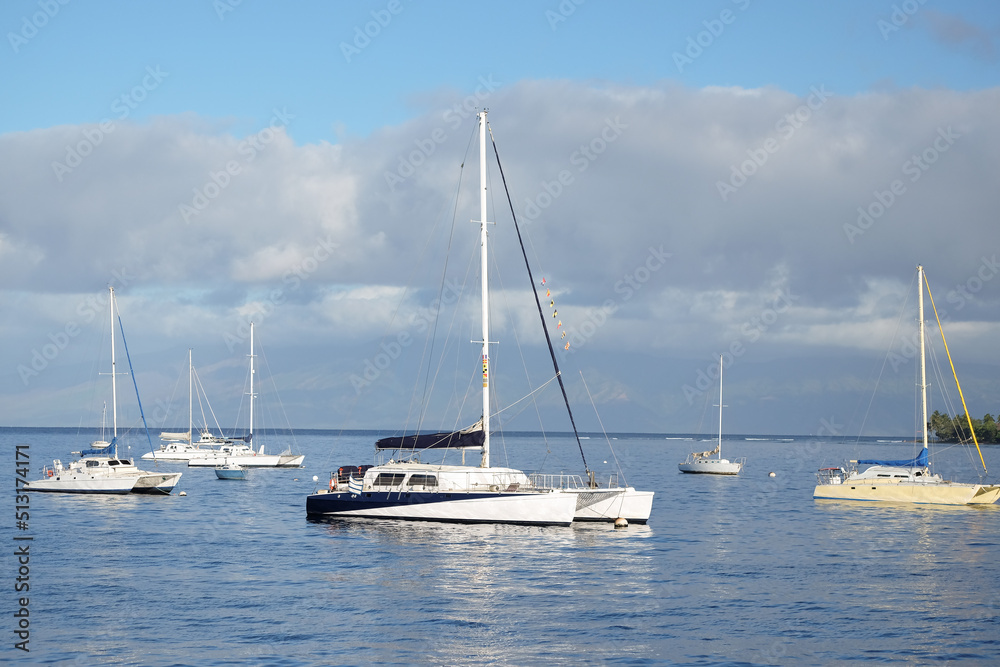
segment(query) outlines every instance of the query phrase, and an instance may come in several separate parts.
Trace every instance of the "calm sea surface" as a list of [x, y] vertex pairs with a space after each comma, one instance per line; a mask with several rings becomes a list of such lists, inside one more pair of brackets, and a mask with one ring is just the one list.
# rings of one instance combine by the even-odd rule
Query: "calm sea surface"
[[[326, 523], [305, 520], [305, 497], [339, 465], [372, 462], [373, 435], [309, 431], [294, 435], [295, 448], [306, 454], [305, 469], [256, 471], [247, 482], [216, 480], [213, 471], [166, 466], [185, 473], [172, 497], [31, 495], [28, 530], [16, 529], [12, 491], [2, 526], [7, 542], [3, 657], [35, 664], [202, 665], [481, 664], [826, 664], [849, 661], [997, 663], [1000, 658], [1000, 507], [910, 507], [812, 500], [815, 469], [860, 456], [909, 456], [910, 444], [732, 437], [723, 442], [725, 456], [748, 458], [743, 474], [735, 478], [683, 475], [676, 468], [689, 450], [711, 449], [713, 443], [653, 436], [620, 436], [611, 443], [631, 486], [656, 492], [650, 523], [618, 531], [605, 524], [550, 528], [345, 520]], [[516, 434], [494, 444], [494, 462], [532, 470], [581, 472], [576, 444], [567, 438]], [[86, 445], [95, 435], [68, 430], [0, 429], [8, 483], [15, 476], [14, 444], [29, 444], [32, 479], [50, 462]], [[15, 536], [30, 536], [30, 654], [14, 649], [17, 606]], [[951, 448], [938, 455], [939, 470], [953, 479], [975, 481], [968, 454]], [[602, 436], [585, 441], [590, 467], [606, 475], [615, 462]], [[984, 451], [992, 473], [1000, 470], [1000, 447]], [[271, 452], [290, 438], [271, 436]]]

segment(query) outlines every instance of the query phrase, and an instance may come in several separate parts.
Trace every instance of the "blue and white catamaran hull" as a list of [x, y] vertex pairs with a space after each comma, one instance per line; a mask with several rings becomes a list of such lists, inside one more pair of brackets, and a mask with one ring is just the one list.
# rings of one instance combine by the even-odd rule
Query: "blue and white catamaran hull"
[[532, 488], [528, 479], [521, 471], [505, 468], [483, 468], [405, 463], [396, 463], [367, 469], [363, 480], [353, 480], [347, 485], [334, 483], [335, 489], [328, 491], [320, 491], [307, 497], [306, 504], [307, 515], [313, 517], [362, 517], [382, 519], [436, 521], [467, 523], [496, 523], [542, 525], [571, 525], [576, 511], [577, 497], [573, 494], [557, 490], [541, 490]]

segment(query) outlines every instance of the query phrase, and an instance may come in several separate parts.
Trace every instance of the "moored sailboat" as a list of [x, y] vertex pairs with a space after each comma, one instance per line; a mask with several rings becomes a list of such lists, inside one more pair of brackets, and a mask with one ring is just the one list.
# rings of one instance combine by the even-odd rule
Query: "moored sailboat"
[[719, 406], [719, 418], [718, 439], [715, 449], [708, 451], [690, 453], [685, 461], [679, 464], [679, 470], [684, 473], [701, 474], [736, 475], [740, 473], [745, 462], [745, 458], [730, 460], [722, 457], [722, 429], [723, 399], [723, 356], [720, 355], [719, 370], [720, 377]]
[[[956, 505], [975, 504], [992, 504], [1000, 498], [1000, 485], [991, 485], [948, 481], [930, 471], [927, 409], [923, 289], [927, 285], [922, 266], [917, 266], [918, 310], [918, 332], [920, 355], [920, 383], [922, 427], [922, 448], [914, 458], [899, 460], [865, 459], [852, 460], [842, 467], [820, 469], [817, 474], [818, 482], [814, 490], [813, 498], [822, 499]], [[870, 465], [866, 469], [859, 471], [859, 465]]]
[[255, 425], [254, 410], [256, 395], [254, 388], [255, 369], [254, 336], [254, 323], [250, 322], [249, 409], [249, 424], [248, 433], [245, 437], [231, 439], [215, 448], [203, 450], [199, 455], [188, 459], [188, 467], [216, 467], [227, 462], [250, 468], [300, 468], [304, 461], [304, 455], [291, 452], [290, 449], [278, 454], [265, 454], [263, 445], [254, 451], [253, 438]]
[[[331, 478], [329, 490], [321, 489], [306, 498], [306, 512], [309, 517], [361, 517], [402, 520], [425, 520], [467, 523], [498, 523], [544, 525], [569, 525], [574, 519], [576, 496], [558, 490], [536, 488], [525, 473], [517, 469], [491, 466], [490, 454], [491, 379], [488, 262], [486, 149], [486, 111], [478, 113], [480, 161], [480, 257], [482, 350], [476, 364], [482, 374], [482, 416], [478, 422], [466, 429], [444, 433], [407, 435], [383, 439], [376, 444], [377, 451], [399, 451], [404, 460], [375, 465], [364, 470], [362, 479], [351, 477], [346, 485], [341, 484], [338, 475]], [[437, 449], [459, 449], [463, 451], [463, 465], [430, 464], [418, 461], [418, 452]], [[479, 466], [464, 465], [464, 450], [478, 449], [481, 454]]]
[[143, 494], [170, 494], [183, 473], [169, 473], [151, 472], [138, 469], [130, 458], [118, 458], [117, 395], [115, 341], [115, 305], [114, 287], [109, 287], [111, 326], [112, 437], [111, 441], [100, 440], [91, 443], [90, 449], [80, 452], [81, 458], [64, 466], [60, 460], [54, 460], [52, 466], [43, 467], [42, 479], [29, 482], [23, 489], [38, 492], [118, 494], [134, 493]]
[[[158, 435], [162, 441], [159, 449], [143, 454], [141, 459], [176, 462], [185, 462], [198, 458], [212, 457], [220, 452], [232, 455], [254, 455], [254, 451], [240, 438], [230, 438], [215, 435], [206, 425], [200, 429], [198, 440], [194, 440], [193, 400], [195, 392], [195, 372], [192, 359], [192, 350], [189, 349], [189, 429], [185, 432], [162, 432]], [[199, 405], [204, 395], [199, 379], [198, 387]], [[204, 410], [202, 406], [202, 416], [204, 420]], [[214, 415], [209, 404], [209, 411]]]

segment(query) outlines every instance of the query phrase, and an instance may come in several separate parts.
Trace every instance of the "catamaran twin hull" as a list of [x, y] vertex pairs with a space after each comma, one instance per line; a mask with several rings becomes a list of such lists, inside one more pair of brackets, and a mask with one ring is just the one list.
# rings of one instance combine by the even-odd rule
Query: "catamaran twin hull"
[[425, 492], [369, 491], [353, 494], [348, 491], [333, 491], [314, 494], [307, 497], [306, 505], [307, 515], [313, 517], [362, 517], [384, 519], [470, 523], [490, 523], [569, 526], [573, 521], [577, 500], [576, 495], [557, 491], [544, 493], [474, 492]]
[[917, 504], [941, 504], [946, 505], [991, 504], [996, 502], [1000, 496], [1000, 486], [990, 485], [981, 485], [952, 482], [928, 483], [912, 483], [874, 482], [866, 480], [839, 484], [823, 484], [815, 486], [814, 499], [820, 499], [908, 503]]
[[216, 456], [193, 459], [188, 460], [187, 467], [209, 467], [213, 468], [226, 463], [230, 463], [249, 468], [263, 468], [267, 467], [288, 468], [300, 468], [304, 461], [304, 455], [290, 454], [282, 454], [280, 455], [257, 455], [235, 456]]
[[629, 523], [646, 524], [650, 516], [654, 492], [640, 492], [631, 487], [626, 488], [584, 489], [570, 489], [565, 492], [576, 495], [577, 499], [574, 521], [612, 522], [619, 518], [625, 518]]
[[105, 494], [170, 494], [183, 473], [147, 473], [136, 475], [108, 476], [92, 476], [83, 474], [64, 473], [31, 482], [24, 488], [29, 491], [59, 493]]
[[132, 493], [145, 494], [170, 494], [180, 479], [182, 473], [148, 473], [141, 476], [135, 483], [131, 490]]
[[128, 478], [59, 476], [46, 479], [31, 481], [24, 488], [29, 491], [38, 492], [69, 493], [100, 494], [126, 494], [131, 493], [136, 479]]

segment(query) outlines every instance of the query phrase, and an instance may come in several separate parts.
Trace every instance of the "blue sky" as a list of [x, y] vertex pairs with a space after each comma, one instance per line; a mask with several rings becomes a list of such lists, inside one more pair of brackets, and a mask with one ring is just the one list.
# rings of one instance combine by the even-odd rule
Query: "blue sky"
[[[895, 332], [916, 265], [923, 262], [955, 339], [948, 342], [968, 377], [972, 415], [1000, 412], [1000, 363], [994, 347], [1000, 328], [1000, 269], [995, 268], [1000, 142], [1000, 8], [992, 2], [671, 2], [357, 3], [260, 1], [104, 2], [38, 0], [0, 5], [0, 69], [6, 97], [0, 115], [0, 303], [6, 314], [0, 368], [0, 425], [95, 424], [95, 357], [103, 351], [93, 304], [115, 283], [147, 404], [174, 406], [189, 347], [227, 427], [237, 412], [249, 320], [274, 361], [274, 380], [294, 426], [332, 428], [451, 427], [477, 417], [457, 413], [461, 395], [414, 398], [414, 379], [427, 373], [421, 345], [411, 345], [365, 376], [398, 336], [423, 333], [440, 281], [442, 230], [475, 215], [468, 194], [454, 195], [473, 128], [472, 107], [487, 106], [519, 214], [526, 223], [537, 271], [547, 277], [574, 347], [560, 352], [573, 398], [589, 404], [578, 375], [583, 372], [608, 429], [680, 433], [702, 430], [713, 363], [727, 350], [728, 422], [736, 433], [783, 433], [906, 434], [912, 430], [912, 360]], [[529, 298], [497, 320], [498, 336], [527, 341], [534, 317]], [[902, 361], [892, 365], [890, 396], [865, 415], [875, 370], [894, 346]], [[531, 368], [530, 387], [546, 382], [544, 355]], [[598, 428], [590, 409], [577, 406], [583, 428]], [[557, 396], [541, 393], [546, 415]], [[521, 416], [511, 427], [536, 429]]]
[[[998, 10], [991, 2], [907, 2], [769, 3], [756, 1], [689, 3], [514, 2], [497, 4], [389, 2], [361, 3], [300, 2], [289, 8], [269, 2], [201, 1], [161, 2], [54, 3], [55, 15], [43, 21], [39, 2], [7, 2], [0, 11], [8, 45], [2, 61], [4, 79], [17, 98], [0, 117], [3, 132], [98, 121], [113, 115], [111, 103], [140, 83], [147, 65], [168, 73], [163, 89], [143, 100], [130, 118], [189, 113], [230, 124], [235, 132], [264, 122], [274, 106], [287, 107], [297, 118], [289, 132], [297, 143], [335, 142], [342, 136], [363, 136], [427, 110], [435, 91], [472, 92], [483, 75], [507, 84], [524, 79], [561, 79], [646, 85], [668, 80], [696, 88], [708, 86], [773, 87], [801, 95], [820, 82], [842, 95], [886, 88], [982, 89], [996, 84]], [[44, 25], [28, 40], [24, 19]]]

